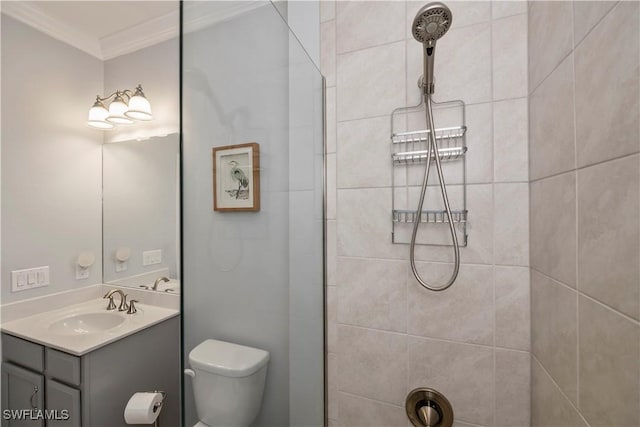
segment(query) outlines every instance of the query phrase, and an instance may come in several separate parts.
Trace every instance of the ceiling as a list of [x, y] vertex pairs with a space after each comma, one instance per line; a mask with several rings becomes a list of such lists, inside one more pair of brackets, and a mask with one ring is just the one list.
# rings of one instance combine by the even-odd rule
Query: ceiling
[[[175, 0], [112, 1], [98, 0], [64, 1], [42, 1], [2, 1], [2, 12], [53, 37], [102, 60], [107, 60], [177, 37], [180, 33], [179, 1]], [[183, 31], [190, 32], [212, 25], [253, 9], [269, 4], [268, 0], [247, 0], [245, 1], [192, 1], [185, 5], [189, 18], [184, 21]]]
[[150, 1], [35, 1], [30, 3], [52, 18], [61, 22], [88, 36], [100, 39], [117, 33], [153, 19], [179, 10], [179, 1]]

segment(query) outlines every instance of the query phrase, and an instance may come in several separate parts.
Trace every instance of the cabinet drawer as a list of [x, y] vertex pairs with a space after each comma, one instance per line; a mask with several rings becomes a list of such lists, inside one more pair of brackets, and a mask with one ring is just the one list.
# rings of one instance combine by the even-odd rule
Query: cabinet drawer
[[79, 386], [81, 382], [81, 373], [80, 358], [72, 355], [49, 348], [45, 348], [46, 364], [46, 377], [54, 379], [72, 385]]
[[46, 379], [46, 408], [50, 411], [54, 411], [58, 419], [51, 419], [47, 421], [47, 427], [81, 427], [81, 404], [80, 391], [53, 380]]
[[2, 334], [2, 351], [3, 359], [24, 367], [40, 372], [44, 372], [44, 347], [40, 345], [6, 334]]

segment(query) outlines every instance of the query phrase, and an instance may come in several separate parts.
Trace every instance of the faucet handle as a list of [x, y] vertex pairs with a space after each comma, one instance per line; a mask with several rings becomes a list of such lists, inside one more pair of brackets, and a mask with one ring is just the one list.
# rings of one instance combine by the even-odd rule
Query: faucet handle
[[137, 300], [131, 300], [128, 307], [127, 314], [133, 314], [137, 313], [137, 310], [134, 304], [140, 302]]
[[[110, 296], [108, 297], [109, 301], [108, 305], [106, 309], [107, 310], [112, 310], [116, 309], [116, 306], [113, 299], [113, 296]], [[107, 298], [106, 296], [103, 298]]]
[[128, 294], [124, 294], [123, 296], [122, 294], [121, 302], [118, 308], [118, 311], [125, 311], [129, 309], [129, 305], [127, 302], [127, 298]]

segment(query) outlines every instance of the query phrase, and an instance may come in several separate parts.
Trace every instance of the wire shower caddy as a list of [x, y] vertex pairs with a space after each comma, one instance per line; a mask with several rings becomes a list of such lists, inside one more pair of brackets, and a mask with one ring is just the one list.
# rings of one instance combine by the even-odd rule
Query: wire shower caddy
[[[392, 183], [392, 199], [392, 242], [398, 244], [406, 244], [410, 242], [413, 225], [417, 217], [416, 208], [428, 155], [427, 148], [429, 133], [426, 123], [425, 103], [414, 106], [395, 109], [391, 115], [391, 161], [393, 166]], [[461, 248], [467, 246], [468, 216], [466, 201], [466, 127], [465, 104], [461, 101], [450, 101], [439, 103], [433, 103], [436, 140], [452, 210], [452, 217]], [[451, 246], [448, 227], [443, 227], [448, 221], [439, 191], [438, 180], [434, 162], [436, 153], [432, 152], [429, 161], [432, 161], [425, 205], [434, 207], [423, 211], [420, 223], [425, 225], [419, 229], [417, 244], [424, 245]]]

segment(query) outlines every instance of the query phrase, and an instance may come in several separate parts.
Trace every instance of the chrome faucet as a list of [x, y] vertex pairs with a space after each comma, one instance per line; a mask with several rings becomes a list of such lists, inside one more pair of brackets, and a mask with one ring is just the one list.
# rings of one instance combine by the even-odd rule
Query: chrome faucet
[[129, 309], [129, 306], [126, 301], [127, 295], [124, 294], [122, 290], [118, 289], [113, 289], [103, 296], [104, 299], [109, 298], [109, 303], [106, 310], [113, 310], [116, 308], [115, 304], [113, 300], [113, 295], [117, 293], [120, 295], [120, 304], [117, 311], [125, 311]]
[[163, 276], [156, 279], [152, 288], [151, 289], [155, 291], [157, 290], [157, 287], [160, 281], [165, 282], [165, 283], [170, 281], [170, 279], [166, 277]]

